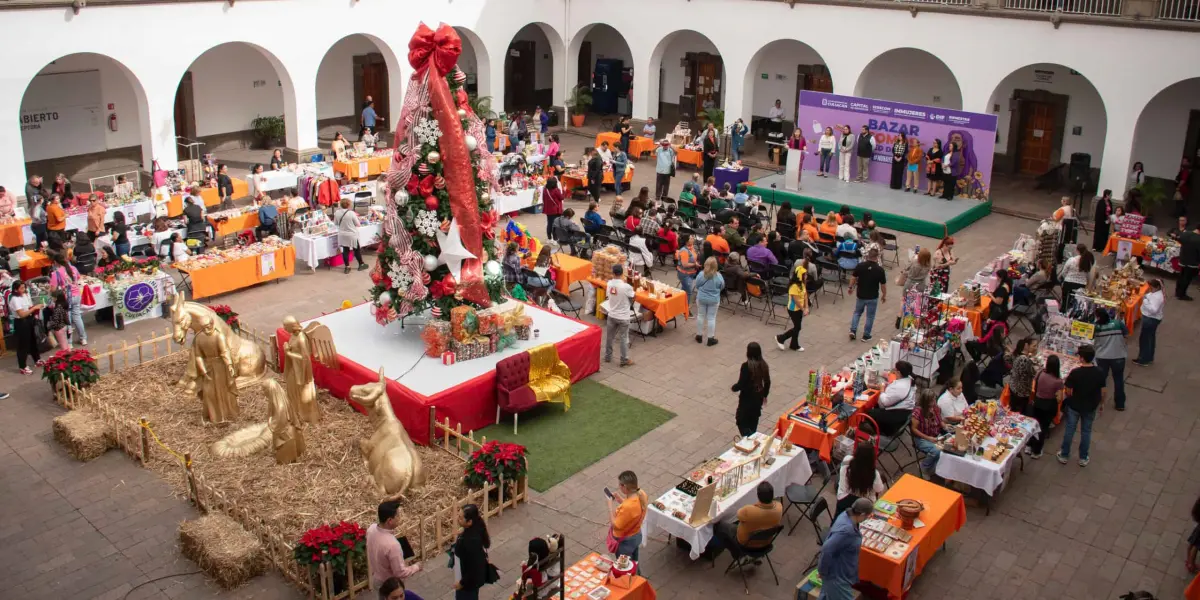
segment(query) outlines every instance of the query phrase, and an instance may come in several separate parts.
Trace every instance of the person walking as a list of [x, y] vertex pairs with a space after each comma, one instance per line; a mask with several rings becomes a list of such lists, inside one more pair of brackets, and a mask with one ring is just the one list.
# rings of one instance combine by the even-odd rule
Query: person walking
[[837, 146], [837, 142], [834, 136], [832, 127], [826, 127], [823, 134], [818, 141], [818, 148], [820, 156], [818, 174], [819, 177], [826, 177], [830, 170], [832, 156]]
[[632, 304], [636, 292], [624, 279], [624, 265], [617, 264], [612, 267], [613, 278], [606, 283], [607, 323], [605, 341], [605, 362], [612, 362], [614, 336], [619, 339], [621, 367], [630, 366], [634, 364], [628, 357], [629, 339], [629, 328], [634, 315]]
[[563, 203], [564, 195], [562, 190], [556, 177], [551, 176], [547, 179], [543, 188], [542, 201], [543, 199], [543, 211], [546, 215], [547, 229], [547, 239], [553, 239], [554, 225], [563, 213]]
[[681, 289], [687, 294], [689, 306], [694, 302], [695, 294], [694, 279], [699, 269], [699, 265], [695, 245], [695, 237], [686, 233], [681, 236], [679, 249], [675, 254], [677, 273]]
[[856, 151], [858, 171], [858, 176], [857, 181], [862, 182], [866, 182], [869, 177], [869, 168], [874, 152], [876, 146], [876, 142], [867, 125], [863, 125], [857, 139]]
[[617, 195], [623, 194], [624, 189], [624, 178], [629, 163], [629, 159], [625, 150], [620, 147], [616, 147], [612, 154], [612, 167], [614, 183], [614, 189]]
[[917, 193], [919, 189], [919, 170], [920, 162], [924, 154], [919, 140], [914, 137], [909, 140], [909, 148], [907, 156], [906, 177], [903, 191]]
[[656, 180], [655, 197], [661, 200], [667, 197], [671, 181], [676, 172], [676, 152], [670, 145], [668, 140], [664, 138], [659, 143], [659, 147], [655, 149], [656, 164], [655, 168]]
[[1175, 293], [1176, 300], [1193, 301], [1192, 297], [1188, 295], [1188, 290], [1200, 270], [1200, 223], [1191, 230], [1179, 235], [1180, 248], [1179, 259], [1181, 270], [1176, 286]]
[[743, 438], [753, 435], [757, 430], [762, 411], [768, 400], [771, 383], [768, 365], [763, 358], [761, 347], [757, 342], [749, 342], [746, 351], [746, 360], [740, 367], [738, 380], [730, 390], [739, 394], [738, 405], [735, 414], [735, 422], [739, 433]]
[[384, 582], [392, 577], [403, 580], [413, 576], [421, 570], [421, 564], [406, 565], [402, 548], [396, 535], [395, 530], [400, 523], [399, 512], [400, 504], [399, 500], [390, 500], [377, 505], [377, 522], [369, 526], [366, 533], [366, 553], [368, 561], [370, 585], [374, 589], [379, 590]]
[[348, 198], [342, 198], [339, 203], [339, 208], [336, 212], [334, 219], [337, 226], [338, 243], [341, 248], [344, 271], [345, 275], [350, 273], [350, 256], [352, 252], [358, 263], [358, 271], [370, 268], [363, 261], [359, 239], [359, 228], [361, 224], [357, 214], [352, 208], [352, 201]]
[[1095, 351], [1095, 364], [1100, 370], [1105, 381], [1111, 371], [1113, 378], [1113, 394], [1116, 411], [1125, 411], [1124, 371], [1127, 357], [1127, 349], [1124, 338], [1129, 333], [1123, 319], [1113, 319], [1104, 308], [1098, 306], [1095, 310], [1093, 344]]
[[454, 580], [455, 600], [479, 600], [479, 588], [488, 583], [490, 569], [487, 554], [490, 543], [490, 538], [485, 521], [482, 519], [478, 506], [473, 503], [463, 506], [458, 518], [459, 524], [462, 529], [452, 547], [451, 566], [454, 571]]
[[731, 148], [730, 146], [731, 155], [734, 161], [739, 161], [744, 144], [745, 137], [749, 132], [749, 128], [740, 117], [739, 117], [731, 127]]
[[892, 159], [890, 177], [890, 188], [896, 190], [900, 190], [904, 184], [905, 172], [907, 165], [907, 152], [908, 148], [906, 134], [901, 132], [898, 138], [893, 142], [892, 149]]
[[697, 304], [697, 332], [695, 339], [697, 343], [704, 343], [708, 346], [714, 346], [719, 342], [715, 336], [717, 313], [725, 285], [725, 281], [719, 270], [719, 266], [715, 257], [710, 256], [705, 260], [702, 272], [695, 276], [693, 283]]
[[1036, 380], [1031, 410], [1032, 416], [1039, 423], [1040, 432], [1029, 444], [1027, 450], [1032, 459], [1039, 459], [1042, 455], [1045, 441], [1048, 436], [1053, 420], [1058, 413], [1059, 405], [1063, 399], [1063, 390], [1064, 384], [1060, 374], [1060, 360], [1057, 355], [1051, 354], [1047, 357], [1045, 365]]
[[28, 368], [27, 358], [31, 356], [37, 367], [42, 365], [36, 333], [35, 322], [45, 305], [33, 303], [28, 291], [28, 284], [24, 281], [14, 281], [8, 303], [9, 314], [13, 321], [19, 370], [23, 374], [32, 374], [32, 369]]
[[1089, 455], [1092, 426], [1098, 408], [1102, 405], [1105, 398], [1105, 374], [1093, 363], [1096, 353], [1093, 345], [1085, 344], [1078, 349], [1078, 357], [1082, 363], [1067, 376], [1064, 386], [1065, 427], [1061, 450], [1055, 457], [1062, 464], [1066, 464], [1070, 457], [1071, 446], [1077, 423], [1080, 427], [1081, 437], [1079, 448], [1079, 466], [1084, 467], [1089, 463]]
[[856, 303], [850, 325], [849, 338], [852, 341], [856, 339], [859, 322], [862, 315], [866, 311], [866, 321], [862, 340], [866, 342], [871, 340], [875, 316], [878, 304], [882, 303], [886, 304], [886, 274], [883, 268], [878, 264], [879, 254], [878, 249], [873, 249], [867, 253], [866, 260], [859, 262], [852, 273], [848, 291], [853, 292], [857, 289]]
[[[803, 319], [809, 312], [808, 300], [806, 288], [806, 281], [811, 253], [811, 250], [805, 250], [802, 259], [796, 262], [789, 279], [787, 312], [792, 324], [791, 328], [775, 336], [776, 345], [780, 350], [789, 349], [796, 351], [803, 352], [804, 348], [799, 342]], [[787, 347], [784, 342], [788, 342]]]
[[588, 158], [586, 165], [588, 181], [588, 190], [593, 200], [599, 202], [603, 177], [603, 172], [604, 162], [598, 151], [594, 147], [590, 147], [585, 150], [585, 154]]
[[51, 272], [49, 281], [51, 290], [64, 290], [68, 301], [68, 311], [69, 323], [74, 329], [75, 337], [83, 347], [88, 345], [86, 328], [84, 322], [81, 305], [82, 297], [81, 274], [75, 266], [69, 263], [65, 252], [55, 252], [50, 254], [55, 266]]
[[839, 155], [839, 171], [838, 176], [841, 181], [846, 182], [851, 182], [851, 159], [857, 146], [855, 137], [849, 125], [843, 125], [841, 128], [841, 136], [838, 147]]
[[860, 595], [852, 587], [859, 582], [859, 557], [861, 552], [862, 536], [858, 527], [874, 512], [874, 504], [866, 498], [858, 498], [843, 512], [836, 518], [824, 543], [821, 547], [817, 568], [822, 584], [819, 600], [852, 600]]
[[1156, 333], [1164, 315], [1165, 298], [1161, 279], [1151, 278], [1148, 282], [1149, 290], [1143, 299], [1141, 310], [1142, 317], [1139, 338], [1139, 353], [1133, 363], [1139, 366], [1148, 366], [1154, 362], [1156, 342]]

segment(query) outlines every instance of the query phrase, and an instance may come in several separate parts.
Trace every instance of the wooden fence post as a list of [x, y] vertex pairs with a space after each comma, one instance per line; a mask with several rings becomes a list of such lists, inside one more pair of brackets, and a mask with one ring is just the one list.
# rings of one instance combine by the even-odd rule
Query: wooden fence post
[[205, 511], [199, 495], [194, 473], [191, 464], [191, 454], [189, 452], [184, 454], [184, 467], [189, 491], [197, 508], [202, 512]]
[[429, 435], [430, 443], [432, 444], [436, 442], [436, 406], [429, 406]]
[[144, 467], [148, 460], [150, 448], [149, 444], [148, 423], [147, 419], [144, 417], [139, 418], [139, 423], [141, 442], [141, 462]]

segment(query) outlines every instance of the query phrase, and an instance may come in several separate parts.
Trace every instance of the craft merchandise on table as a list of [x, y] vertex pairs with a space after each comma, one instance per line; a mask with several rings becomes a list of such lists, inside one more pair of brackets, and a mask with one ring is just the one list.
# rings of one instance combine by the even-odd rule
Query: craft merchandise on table
[[147, 268], [110, 274], [99, 273], [100, 277], [86, 276], [80, 281], [83, 288], [81, 307], [84, 312], [91, 312], [106, 308], [113, 308], [112, 321], [115, 327], [119, 328], [141, 320], [163, 316], [162, 306], [169, 296], [174, 294], [174, 284], [172, 276], [155, 266]]
[[[143, 196], [124, 201], [111, 196], [105, 198], [107, 206], [105, 217], [105, 223], [113, 223], [116, 212], [124, 213], [126, 225], [136, 223], [139, 216], [145, 214], [153, 216], [155, 212], [154, 202], [150, 199]], [[88, 221], [87, 206], [69, 208], [66, 223], [66, 230], [88, 231]], [[122, 202], [118, 204], [109, 203], [110, 201]]]
[[650, 533], [658, 529], [691, 544], [689, 555], [692, 560], [698, 559], [713, 536], [715, 523], [732, 519], [739, 508], [757, 502], [756, 486], [763, 481], [771, 483], [775, 490], [784, 490], [788, 485], [804, 483], [813, 475], [806, 455], [799, 447], [773, 436], [759, 432], [737, 442], [718, 457], [709, 460], [693, 469], [680, 484], [658, 497], [648, 508], [643, 524], [643, 546], [647, 545]]
[[[966, 520], [965, 504], [961, 494], [906, 473], [876, 501], [876, 511], [872, 518], [881, 519], [911, 535], [907, 542], [889, 543], [887, 550], [879, 551], [867, 545], [868, 538], [865, 534], [859, 556], [859, 577], [887, 590], [889, 598], [898, 600], [903, 597], [929, 561], [950, 537], [964, 525]], [[911, 499], [919, 504], [912, 529], [903, 529], [900, 505]], [[893, 531], [878, 525], [865, 523], [860, 529]], [[888, 536], [871, 535], [873, 541]]]
[[723, 185], [729, 183], [732, 192], [736, 193], [738, 189], [738, 184], [749, 181], [750, 173], [749, 168], [741, 165], [740, 161], [722, 164], [714, 169], [713, 174], [716, 189], [719, 191], [723, 189]]
[[1007, 410], [1002, 404], [995, 401], [973, 403], [964, 413], [965, 421], [955, 428], [955, 432], [941, 437], [938, 444], [943, 450], [936, 467], [936, 474], [945, 479], [961, 482], [983, 491], [990, 497], [1004, 484], [1011, 470], [1014, 458], [1018, 456], [1031, 439], [1041, 431], [1036, 420]]
[[348, 151], [348, 159], [344, 161], [333, 161], [333, 172], [340, 173], [347, 179], [365, 179], [386, 172], [390, 165], [393, 151], [389, 149], [381, 149], [372, 151]]
[[212, 211], [207, 214], [207, 220], [212, 226], [218, 237], [229, 235], [235, 235], [246, 229], [254, 229], [260, 224], [257, 206], [247, 206], [218, 211]]
[[[635, 301], [653, 314], [661, 326], [682, 315], [686, 317], [691, 313], [686, 294], [677, 288], [662, 282], [642, 277], [639, 271], [626, 265], [625, 278], [635, 290]], [[595, 314], [597, 318], [605, 318], [606, 282], [612, 278], [612, 264], [623, 264], [625, 255], [611, 246], [593, 254], [592, 275], [586, 280], [592, 285], [584, 291], [588, 295], [586, 302], [595, 304]], [[613, 262], [612, 257], [616, 257], [617, 263]]]
[[632, 574], [618, 574], [618, 569], [614, 569], [614, 558], [593, 552], [567, 569], [564, 575], [565, 586], [563, 590], [551, 594], [546, 600], [655, 600], [656, 592], [645, 578]]
[[[341, 248], [336, 227], [323, 211], [312, 211], [299, 221], [299, 228], [293, 235], [291, 239], [296, 251], [296, 258], [314, 270], [321, 260], [332, 259], [340, 264]], [[363, 249], [373, 248], [379, 242], [382, 220], [382, 211], [380, 207], [372, 206], [366, 215], [359, 215], [361, 225], [357, 228], [359, 246]]]
[[319, 163], [290, 164], [279, 170], [267, 170], [259, 174], [252, 174], [248, 183], [250, 196], [256, 196], [259, 192], [263, 193], [298, 187], [299, 178], [304, 174], [314, 174], [332, 178], [334, 174], [332, 167], [327, 161]]
[[[990, 295], [999, 283], [998, 272], [1002, 270], [1008, 271], [1014, 288], [1036, 270], [1036, 240], [1029, 235], [1021, 234], [1015, 242], [1011, 250], [993, 259], [942, 301], [944, 310], [965, 316], [970, 323], [976, 338], [983, 335], [982, 325], [986, 322], [991, 303]], [[930, 295], [941, 295], [949, 292], [948, 288], [937, 289], [941, 286], [947, 286], [948, 282], [934, 282], [931, 278]], [[1012, 294], [1009, 298], [1010, 310], [1012, 303]]]
[[[644, 154], [654, 152], [657, 146], [657, 142], [650, 138], [634, 135], [630, 135], [628, 155], [632, 158], [639, 158]], [[606, 132], [596, 135], [594, 146], [599, 148], [602, 142], [608, 142], [610, 147], [616, 147], [620, 145], [621, 134], [613, 132]]]
[[1136, 239], [1114, 235], [1108, 238], [1104, 252], [1105, 255], [1119, 253], [1122, 244], [1129, 244], [1129, 255], [1140, 259], [1143, 267], [1148, 267], [1172, 273], [1177, 273], [1181, 272], [1179, 261], [1180, 244], [1174, 239], [1155, 236], [1142, 236]]
[[[586, 170], [581, 168], [569, 168], [561, 178], [561, 184], [566, 194], [575, 188], [580, 187], [587, 187], [589, 183]], [[610, 164], [605, 164], [604, 167], [602, 185], [615, 185], [613, 172]], [[626, 168], [622, 181], [623, 184], [630, 184], [633, 178], [636, 165], [630, 164]]]
[[241, 289], [263, 282], [291, 276], [294, 271], [295, 253], [292, 244], [275, 236], [270, 236], [261, 242], [224, 249], [214, 249], [204, 254], [191, 257], [187, 262], [173, 264], [175, 269], [189, 276], [193, 298], [203, 298]]
[[[179, 192], [171, 195], [167, 202], [167, 216], [173, 218], [182, 215], [184, 205], [183, 198], [186, 192]], [[212, 207], [221, 204], [221, 199], [218, 189], [215, 184], [200, 188], [200, 195], [206, 207]], [[232, 199], [242, 198], [249, 194], [249, 186], [247, 181], [231, 176], [233, 187]]]
[[1145, 282], [1141, 268], [1134, 261], [1130, 261], [1097, 279], [1093, 292], [1077, 291], [1073, 303], [1069, 304], [1068, 315], [1072, 320], [1087, 323], [1094, 323], [1095, 308], [1104, 308], [1113, 319], [1119, 319], [1125, 322], [1127, 333], [1132, 333], [1137, 323], [1141, 318], [1141, 306], [1145, 296], [1149, 291], [1149, 285]]

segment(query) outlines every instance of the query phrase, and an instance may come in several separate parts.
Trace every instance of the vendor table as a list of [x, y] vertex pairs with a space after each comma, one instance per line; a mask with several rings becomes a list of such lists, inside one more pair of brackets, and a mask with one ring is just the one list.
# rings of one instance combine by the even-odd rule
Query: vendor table
[[951, 346], [948, 342], [942, 343], [935, 351], [919, 348], [902, 349], [899, 341], [892, 340], [889, 345], [890, 368], [894, 368], [897, 361], [905, 360], [913, 366], [913, 374], [926, 380], [933, 381], [937, 373], [940, 361], [949, 353]]
[[537, 206], [542, 205], [542, 188], [536, 187], [517, 191], [510, 195], [496, 193], [492, 194], [493, 206], [497, 213], [502, 215]]
[[[892, 558], [878, 552], [864, 548], [860, 548], [859, 579], [869, 581], [888, 590], [889, 598], [902, 599], [916, 577], [922, 572], [924, 567], [946, 540], [963, 526], [966, 520], [965, 505], [961, 494], [905, 473], [880, 499], [893, 503], [906, 499], [913, 499], [923, 503], [924, 509], [918, 517], [926, 526], [909, 530], [912, 535], [908, 551], [900, 558]], [[895, 526], [901, 525], [897, 516], [888, 520]]]
[[193, 299], [205, 298], [245, 288], [263, 282], [291, 276], [294, 272], [295, 260], [295, 249], [290, 245], [278, 249], [273, 252], [273, 270], [271, 264], [264, 261], [264, 255], [249, 256], [244, 258], [194, 270], [189, 268], [186, 263], [176, 265], [177, 270], [190, 276]]
[[334, 172], [342, 173], [347, 179], [364, 179], [381, 174], [388, 170], [392, 157], [389, 155], [359, 159], [354, 159], [347, 161], [334, 161], [333, 167]]
[[[167, 204], [167, 216], [173, 218], [182, 215], [183, 207], [183, 194], [173, 194]], [[221, 201], [217, 188], [213, 187], [203, 187], [200, 194], [207, 208], [219, 205]], [[236, 199], [244, 197], [249, 194], [249, 184], [244, 180], [236, 178], [231, 178], [234, 190], [231, 198]]]
[[678, 163], [689, 164], [697, 168], [703, 168], [703, 156], [701, 151], [689, 150], [679, 146], [674, 146], [675, 149]]
[[738, 189], [738, 184], [744, 182], [749, 182], [750, 168], [735, 169], [715, 168], [713, 174], [715, 181], [715, 188], [719, 191], [723, 189], [723, 184], [728, 183], [732, 191], [736, 193]]
[[965, 317], [971, 325], [975, 337], [981, 337], [984, 333], [982, 328], [987, 319], [987, 315], [990, 309], [991, 297], [984, 294], [981, 298], [980, 306], [974, 307], [958, 307], [947, 304], [943, 304], [943, 309], [948, 313], [959, 314]]
[[[589, 182], [585, 174], [578, 177], [564, 174], [560, 181], [565, 195], [569, 196], [571, 191], [577, 187], [587, 187]], [[621, 182], [626, 185], [630, 184], [632, 180], [635, 168], [631, 165], [627, 167]], [[602, 184], [607, 185], [615, 185], [613, 173], [611, 170], [605, 170], [603, 177]]]
[[1145, 296], [1149, 291], [1149, 284], [1143, 284], [1136, 293], [1132, 294], [1127, 300], [1124, 305], [1124, 318], [1128, 334], [1132, 333], [1136, 324], [1141, 318], [1141, 306]]
[[[604, 583], [607, 579], [607, 573], [602, 572], [595, 568], [593, 561], [601, 555], [593, 552], [567, 569], [566, 588], [562, 595], [553, 597], [570, 598], [588, 598], [587, 594], [597, 587], [603, 587], [609, 591], [606, 600], [656, 600], [656, 592], [645, 578], [635, 575], [631, 576], [631, 584], [627, 589], [616, 585], [609, 585]], [[591, 577], [598, 576], [602, 578], [601, 584], [592, 585], [583, 585], [575, 584], [571, 579], [570, 574], [578, 574], [587, 575]], [[583, 592], [578, 596], [574, 596], [574, 592]]]
[[[714, 499], [710, 507], [710, 520], [703, 525], [694, 526], [650, 504], [643, 522], [643, 547], [648, 543], [649, 533], [657, 529], [684, 540], [692, 546], [689, 555], [692, 560], [697, 560], [713, 536], [715, 523], [733, 519], [740, 508], [757, 502], [756, 488], [760, 482], [767, 481], [777, 490], [783, 490], [790, 484], [805, 484], [812, 475], [806, 453], [794, 448], [790, 454], [777, 453], [773, 464], [763, 467], [759, 478], [739, 486], [733, 494], [722, 500]], [[723, 460], [743, 460], [747, 456], [731, 447], [719, 457]], [[769, 437], [762, 433], [755, 433], [753, 437], [764, 443]]]
[[556, 288], [561, 292], [569, 296], [572, 285], [589, 280], [593, 264], [590, 261], [563, 253], [556, 253], [551, 256], [551, 266], [556, 272]]
[[[846, 432], [849, 421], [834, 419], [823, 432], [819, 427], [807, 422], [789, 417], [805, 405], [807, 401], [802, 401], [778, 417], [774, 433], [782, 438], [790, 426], [792, 431], [788, 440], [795, 444], [808, 449], [816, 450], [824, 462], [832, 462], [832, 449], [835, 439]], [[879, 390], [868, 390], [851, 402], [856, 408], [855, 413], [866, 413], [878, 404]]]
[[[985, 492], [988, 500], [988, 510], [990, 514], [990, 500], [1007, 480], [1014, 462], [1019, 459], [1021, 453], [1033, 436], [1040, 432], [1040, 427], [1034, 419], [1023, 416], [1020, 426], [1025, 433], [1024, 437], [1015, 444], [1010, 452], [998, 463], [977, 455], [959, 456], [945, 452], [941, 454], [936, 466], [936, 474], [944, 479], [958, 481]], [[998, 442], [994, 437], [988, 436], [981, 445], [985, 448]]]
[[[128, 225], [133, 225], [141, 214], [155, 214], [155, 208], [152, 200], [147, 199], [137, 202], [123, 205], [106, 207], [105, 223], [113, 222], [116, 213], [121, 211], [125, 216], [125, 220]], [[66, 225], [67, 230], [87, 231], [88, 225], [88, 216], [86, 212], [82, 212], [67, 216]]]
[[7, 248], [19, 248], [25, 245], [34, 243], [35, 239], [31, 232], [31, 219], [23, 219], [0, 225], [0, 244]]
[[249, 183], [249, 191], [250, 195], [255, 196], [260, 192], [267, 192], [296, 187], [298, 179], [297, 173], [287, 169], [265, 171], [259, 174], [251, 175]]
[[1129, 241], [1132, 245], [1132, 256], [1137, 257], [1143, 257], [1147, 246], [1153, 239], [1149, 236], [1141, 236], [1140, 239], [1132, 239], [1113, 235], [1108, 238], [1104, 252], [1105, 255], [1116, 253], [1120, 241]]
[[[638, 289], [635, 293], [635, 301], [640, 305], [653, 313], [660, 324], [664, 326], [673, 319], [681, 315], [686, 316], [690, 314], [686, 294], [681, 291], [673, 294], [668, 298], [657, 297], [652, 299], [645, 290]], [[595, 289], [596, 295], [596, 318], [604, 318], [600, 305], [606, 297], [606, 282], [589, 276], [588, 280]]]
[[[632, 135], [630, 138], [629, 147], [627, 154], [633, 158], [639, 158], [642, 154], [653, 152], [657, 145], [654, 140], [641, 136]], [[617, 147], [620, 143], [620, 133], [607, 132], [598, 134], [595, 140], [595, 146], [599, 147], [601, 143], [607, 141], [611, 147]]]
[[41, 276], [44, 268], [51, 266], [51, 261], [47, 255], [41, 252], [29, 250], [25, 254], [25, 258], [20, 261], [20, 275], [22, 280], [30, 280]]
[[[332, 258], [340, 256], [341, 250], [337, 240], [337, 232], [316, 236], [300, 233], [295, 234], [291, 239], [295, 248], [296, 258], [308, 265], [310, 269], [315, 270], [321, 260]], [[377, 243], [380, 230], [379, 223], [361, 225], [358, 229], [359, 244], [361, 248], [366, 249]]]
[[237, 216], [227, 217], [223, 220], [219, 221], [210, 215], [207, 219], [214, 229], [218, 238], [229, 235], [235, 235], [246, 229], [253, 229], [259, 226], [260, 222], [257, 209]]
[[[155, 295], [154, 306], [143, 314], [133, 317], [121, 315], [119, 310], [113, 309], [112, 322], [115, 328], [122, 329], [127, 325], [138, 321], [163, 316], [162, 303], [166, 299], [169, 290], [173, 290], [174, 282], [171, 275], [160, 270], [156, 278], [148, 282], [154, 287]], [[94, 304], [81, 306], [82, 312], [93, 312], [101, 309], [113, 307], [112, 299], [103, 283], [93, 278], [84, 279], [84, 284], [89, 290]]]

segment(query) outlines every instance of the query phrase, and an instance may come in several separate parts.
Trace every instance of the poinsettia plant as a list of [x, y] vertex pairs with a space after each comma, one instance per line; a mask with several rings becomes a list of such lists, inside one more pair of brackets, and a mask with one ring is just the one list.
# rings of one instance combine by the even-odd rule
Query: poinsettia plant
[[80, 388], [86, 387], [98, 381], [99, 377], [98, 365], [88, 350], [84, 349], [70, 350], [65, 349], [58, 352], [44, 363], [42, 378], [48, 380], [56, 386], [61, 381], [68, 381]]
[[508, 481], [516, 481], [527, 473], [526, 455], [527, 451], [521, 444], [489, 441], [472, 454], [465, 469], [464, 483], [471, 489], [480, 489], [488, 484], [498, 482], [501, 477]]
[[148, 275], [152, 275], [159, 269], [161, 262], [159, 258], [155, 257], [135, 258], [124, 255], [121, 259], [99, 268], [95, 269], [93, 276], [103, 280], [108, 281], [112, 278], [125, 273], [138, 272]]
[[294, 557], [298, 563], [304, 566], [328, 563], [337, 571], [344, 569], [348, 560], [353, 560], [356, 567], [365, 554], [365, 529], [353, 522], [342, 521], [334, 524], [325, 524], [309, 530], [304, 534], [294, 548]]
[[212, 310], [235, 332], [240, 332], [240, 324], [239, 313], [233, 311], [229, 305], [211, 305], [207, 306]]

